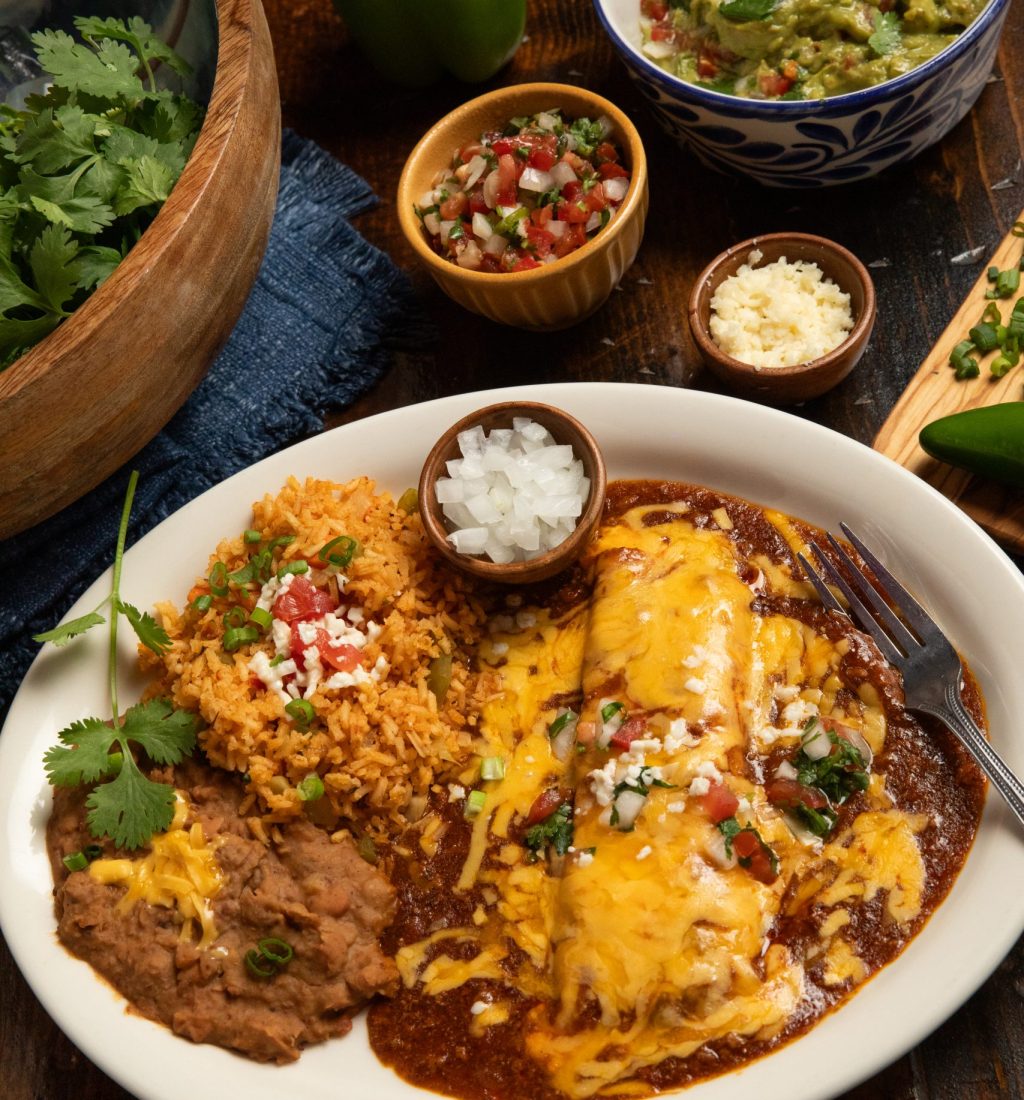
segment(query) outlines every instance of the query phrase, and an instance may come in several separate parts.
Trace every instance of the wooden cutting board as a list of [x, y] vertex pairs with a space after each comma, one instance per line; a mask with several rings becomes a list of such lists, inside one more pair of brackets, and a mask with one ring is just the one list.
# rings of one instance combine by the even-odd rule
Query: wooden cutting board
[[[915, 473], [956, 503], [993, 537], [1011, 550], [1024, 551], [1024, 490], [1003, 486], [934, 460], [923, 452], [917, 441], [919, 430], [932, 420], [969, 408], [1024, 398], [1024, 367], [1017, 365], [1001, 379], [993, 379], [987, 370], [990, 356], [980, 360], [981, 377], [958, 382], [948, 361], [951, 351], [980, 319], [987, 303], [985, 293], [991, 286], [986, 273], [991, 265], [1003, 270], [1021, 262], [1024, 240], [1010, 232], [987, 264], [974, 287], [905, 390], [876, 437], [873, 447]], [[1005, 321], [1019, 294], [998, 303]]]

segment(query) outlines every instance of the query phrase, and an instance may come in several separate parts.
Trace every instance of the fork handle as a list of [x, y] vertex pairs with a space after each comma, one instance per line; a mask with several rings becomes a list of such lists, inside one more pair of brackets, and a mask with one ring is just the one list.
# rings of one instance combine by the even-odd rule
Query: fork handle
[[1024, 826], [1024, 785], [991, 745], [962, 703], [959, 684], [951, 683], [945, 689], [945, 707], [936, 707], [929, 711], [944, 723], [960, 740], [1005, 800], [1020, 822]]

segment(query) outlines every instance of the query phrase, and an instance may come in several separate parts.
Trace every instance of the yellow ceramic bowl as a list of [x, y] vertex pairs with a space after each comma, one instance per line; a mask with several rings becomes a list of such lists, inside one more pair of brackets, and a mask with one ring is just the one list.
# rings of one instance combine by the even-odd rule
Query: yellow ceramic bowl
[[[646, 159], [640, 138], [629, 117], [602, 96], [578, 87], [549, 83], [532, 83], [500, 88], [462, 105], [433, 126], [414, 148], [403, 169], [397, 195], [400, 223], [409, 244], [443, 290], [459, 305], [501, 323], [532, 330], [551, 330], [568, 327], [590, 315], [604, 303], [634, 259], [641, 242], [648, 204]], [[559, 107], [566, 118], [607, 116], [614, 125], [612, 135], [631, 174], [630, 188], [617, 216], [589, 242], [570, 255], [540, 268], [520, 272], [492, 273], [465, 270], [433, 252], [413, 207], [421, 195], [431, 187], [436, 173], [450, 163], [453, 153], [486, 130], [504, 126], [509, 119]]]

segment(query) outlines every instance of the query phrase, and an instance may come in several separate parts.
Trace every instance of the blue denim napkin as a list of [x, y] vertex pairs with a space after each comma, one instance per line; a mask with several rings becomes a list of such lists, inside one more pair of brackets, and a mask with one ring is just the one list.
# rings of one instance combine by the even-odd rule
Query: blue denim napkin
[[87, 585], [110, 564], [129, 470], [141, 471], [129, 535], [129, 543], [206, 489], [281, 447], [322, 430], [324, 411], [346, 407], [380, 378], [394, 350], [421, 342], [430, 330], [416, 308], [408, 280], [385, 254], [365, 241], [347, 219], [375, 204], [375, 197], [364, 180], [312, 143], [286, 131], [283, 141], [280, 189], [268, 247], [258, 278], [235, 330], [205, 379], [163, 431], [124, 467], [82, 499], [28, 531], [0, 543], [0, 578], [31, 578], [30, 583], [0, 584], [0, 719], [39, 647], [30, 636], [56, 625]]

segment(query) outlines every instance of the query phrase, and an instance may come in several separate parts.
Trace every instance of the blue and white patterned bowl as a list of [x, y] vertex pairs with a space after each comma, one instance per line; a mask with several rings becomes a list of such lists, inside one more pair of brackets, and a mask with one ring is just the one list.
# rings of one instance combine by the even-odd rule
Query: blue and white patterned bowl
[[954, 43], [915, 70], [874, 87], [819, 101], [756, 101], [721, 94], [691, 85], [667, 73], [641, 52], [639, 0], [594, 0], [597, 13], [633, 78], [667, 131], [710, 166], [778, 187], [815, 188], [867, 178], [896, 163], [906, 162], [946, 135], [971, 109], [989, 77], [1010, 0], [994, 0]]

